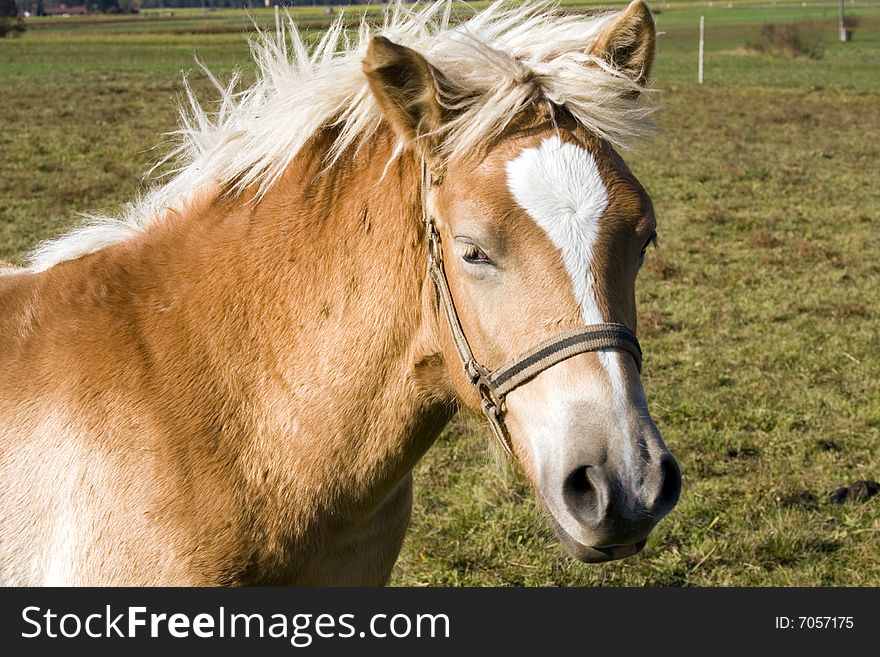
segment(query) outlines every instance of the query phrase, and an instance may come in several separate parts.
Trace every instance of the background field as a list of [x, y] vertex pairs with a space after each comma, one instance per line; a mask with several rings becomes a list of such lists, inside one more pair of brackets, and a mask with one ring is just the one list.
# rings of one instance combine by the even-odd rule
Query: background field
[[[485, 440], [459, 419], [448, 429], [418, 468], [414, 522], [391, 581], [398, 585], [880, 585], [880, 497], [861, 504], [831, 505], [829, 492], [859, 479], [880, 479], [880, 304], [880, 4], [846, 5], [861, 21], [850, 44], [836, 42], [836, 4], [654, 3], [661, 35], [656, 72], [666, 134], [626, 158], [652, 195], [658, 216], [661, 249], [651, 252], [639, 283], [640, 335], [646, 354], [644, 380], [653, 416], [683, 468], [684, 484], [680, 505], [656, 530], [643, 554], [628, 560], [594, 567], [575, 563], [561, 552], [526, 484], [518, 476], [501, 474], [487, 452]], [[253, 23], [239, 11], [176, 11], [173, 17], [34, 19], [24, 37], [0, 41], [0, 259], [20, 260], [27, 248], [75, 223], [78, 212], [116, 206], [143, 188], [142, 175], [163, 149], [152, 150], [176, 124], [175, 105], [182, 70], [194, 69], [193, 53], [220, 75], [251, 66], [244, 35]], [[815, 60], [757, 55], [745, 49], [766, 22], [796, 23], [825, 44], [824, 58]], [[706, 84], [696, 85], [698, 16], [706, 16]], [[323, 9], [305, 8], [297, 18], [308, 25], [326, 20]], [[269, 25], [272, 13], [256, 10], [254, 20]], [[565, 2], [578, 10], [588, 3]]]

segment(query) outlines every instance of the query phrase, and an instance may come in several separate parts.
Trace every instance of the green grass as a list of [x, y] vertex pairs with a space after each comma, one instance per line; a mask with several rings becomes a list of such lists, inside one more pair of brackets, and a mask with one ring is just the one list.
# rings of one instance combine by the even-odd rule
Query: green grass
[[[836, 8], [796, 5], [769, 7], [678, 2], [658, 5], [660, 37], [656, 76], [665, 135], [626, 157], [652, 195], [658, 216], [661, 249], [651, 252], [639, 283], [640, 335], [646, 354], [644, 380], [653, 416], [684, 469], [681, 504], [658, 526], [643, 554], [625, 561], [589, 567], [563, 555], [529, 489], [518, 475], [502, 475], [486, 451], [486, 440], [460, 419], [453, 423], [417, 469], [413, 524], [391, 582], [398, 585], [880, 585], [880, 498], [861, 504], [830, 505], [827, 493], [858, 479], [880, 479], [880, 259], [877, 163], [880, 158], [880, 4], [855, 8], [862, 21], [851, 44], [836, 43]], [[27, 248], [76, 222], [76, 212], [113, 207], [137, 193], [163, 133], [173, 129], [180, 70], [193, 69], [194, 52], [215, 72], [250, 63], [242, 33], [249, 24], [239, 11], [138, 22], [45, 19], [21, 38], [0, 40], [0, 102], [5, 123], [0, 135], [0, 259], [20, 259]], [[825, 57], [814, 61], [749, 54], [744, 48], [765, 22], [798, 22], [825, 40]], [[698, 16], [706, 15], [706, 84], [696, 85]], [[256, 11], [257, 22], [268, 25], [272, 14]]]

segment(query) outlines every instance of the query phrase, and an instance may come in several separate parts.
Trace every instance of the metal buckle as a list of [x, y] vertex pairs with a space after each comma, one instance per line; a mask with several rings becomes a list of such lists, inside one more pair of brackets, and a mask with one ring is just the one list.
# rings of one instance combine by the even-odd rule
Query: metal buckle
[[433, 218], [430, 218], [426, 223], [426, 230], [428, 242], [428, 252], [429, 260], [433, 263], [438, 264], [442, 262], [442, 254], [440, 246], [440, 236]]
[[480, 397], [482, 406], [485, 413], [493, 415], [500, 423], [503, 410], [503, 405], [504, 399], [496, 394], [494, 387], [491, 383], [489, 377], [490, 372], [477, 362], [471, 361], [468, 365], [467, 370], [471, 383], [475, 386]]

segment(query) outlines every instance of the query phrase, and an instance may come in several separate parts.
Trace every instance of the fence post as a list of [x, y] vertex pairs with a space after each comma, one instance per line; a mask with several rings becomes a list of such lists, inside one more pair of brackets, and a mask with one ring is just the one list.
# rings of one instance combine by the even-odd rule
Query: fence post
[[698, 80], [698, 84], [703, 84], [703, 66], [704, 44], [704, 16], [700, 16], [699, 55]]

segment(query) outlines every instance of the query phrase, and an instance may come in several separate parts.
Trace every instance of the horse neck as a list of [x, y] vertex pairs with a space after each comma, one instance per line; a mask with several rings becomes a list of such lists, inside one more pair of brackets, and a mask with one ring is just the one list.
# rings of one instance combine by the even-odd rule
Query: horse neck
[[221, 416], [206, 420], [229, 431], [228, 448], [237, 453], [244, 475], [256, 492], [271, 483], [288, 498], [314, 501], [302, 508], [338, 507], [378, 499], [411, 470], [450, 417], [451, 393], [440, 353], [432, 291], [426, 276], [426, 249], [420, 218], [418, 162], [404, 155], [382, 175], [393, 145], [390, 135], [379, 135], [326, 170], [324, 156], [331, 134], [316, 139], [292, 164], [272, 190], [258, 202], [217, 199], [183, 218], [170, 230], [174, 240], [185, 244], [186, 260], [173, 267], [166, 283], [176, 296], [187, 298], [188, 343], [199, 345], [192, 378], [211, 373], [205, 389], [219, 394], [204, 407]]

